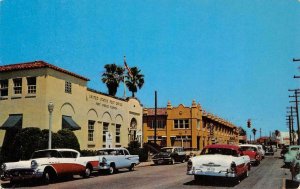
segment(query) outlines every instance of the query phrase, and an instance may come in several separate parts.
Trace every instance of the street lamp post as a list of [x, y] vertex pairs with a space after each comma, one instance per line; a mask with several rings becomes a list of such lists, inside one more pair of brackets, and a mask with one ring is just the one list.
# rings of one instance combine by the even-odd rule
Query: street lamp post
[[52, 113], [54, 108], [54, 104], [51, 102], [50, 101], [48, 105], [49, 117], [49, 138], [48, 143], [49, 141], [48, 145], [48, 149], [51, 149], [52, 139]]

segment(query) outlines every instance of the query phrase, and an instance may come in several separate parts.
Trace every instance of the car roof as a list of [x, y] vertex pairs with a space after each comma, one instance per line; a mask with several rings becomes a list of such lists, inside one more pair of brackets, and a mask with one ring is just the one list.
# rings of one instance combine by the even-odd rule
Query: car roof
[[58, 152], [63, 151], [70, 151], [74, 152], [79, 153], [79, 152], [73, 149], [59, 148], [61, 149], [48, 149], [38, 150], [34, 152], [48, 151], [52, 150], [55, 151], [60, 151]]
[[124, 150], [126, 148], [121, 147], [119, 148], [102, 148], [98, 150]]
[[249, 144], [242, 144], [238, 146], [242, 147], [245, 146], [258, 148], [257, 145]]
[[211, 144], [213, 145], [208, 145], [204, 148], [223, 148], [227, 149], [238, 150], [239, 148], [240, 147], [236, 145], [222, 144]]

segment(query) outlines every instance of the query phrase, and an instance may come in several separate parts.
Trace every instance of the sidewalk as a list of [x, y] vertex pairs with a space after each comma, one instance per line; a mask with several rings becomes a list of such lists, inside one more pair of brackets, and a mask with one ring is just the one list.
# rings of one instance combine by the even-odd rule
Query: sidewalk
[[148, 161], [146, 162], [140, 162], [140, 164], [135, 167], [143, 167], [150, 166], [154, 164], [152, 161]]

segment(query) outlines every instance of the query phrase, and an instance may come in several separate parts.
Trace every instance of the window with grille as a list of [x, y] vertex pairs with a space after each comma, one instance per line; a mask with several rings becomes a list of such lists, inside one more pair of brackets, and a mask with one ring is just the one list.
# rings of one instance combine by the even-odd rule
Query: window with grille
[[8, 96], [8, 80], [1, 80], [0, 83], [0, 96]]
[[65, 93], [67, 93], [71, 94], [72, 92], [72, 83], [67, 81], [65, 83]]
[[120, 143], [120, 135], [121, 131], [120, 133], [121, 127], [121, 125], [120, 124], [116, 124], [116, 143]]
[[14, 87], [14, 94], [22, 94], [22, 78], [16, 78], [18, 79], [13, 79]]
[[28, 77], [27, 80], [28, 94], [36, 94], [36, 77]]
[[94, 129], [95, 121], [91, 120], [89, 120], [88, 123], [88, 141], [94, 141], [94, 136], [93, 138], [94, 134]]
[[108, 129], [109, 123], [105, 122], [103, 124], [103, 143], [106, 142], [106, 132], [108, 132]]

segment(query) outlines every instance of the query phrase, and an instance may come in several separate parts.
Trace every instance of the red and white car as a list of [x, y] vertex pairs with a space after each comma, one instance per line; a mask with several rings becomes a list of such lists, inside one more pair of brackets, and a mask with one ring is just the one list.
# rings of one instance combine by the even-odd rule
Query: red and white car
[[257, 145], [247, 144], [243, 144], [241, 145], [240, 146], [241, 150], [243, 151], [244, 155], [248, 155], [250, 158], [251, 164], [258, 165], [259, 165], [261, 161], [263, 156], [262, 155]]
[[30, 160], [15, 162], [5, 163], [0, 166], [4, 175], [1, 175], [1, 180], [11, 181], [11, 182], [28, 179], [41, 178], [47, 184], [51, 182], [56, 178], [68, 175], [80, 175], [84, 177], [89, 177], [92, 172], [99, 169], [99, 158], [95, 157], [81, 157], [79, 152], [75, 150], [69, 149], [49, 149], [45, 150], [34, 151]]
[[194, 175], [194, 180], [201, 180], [201, 177], [224, 177], [229, 179], [233, 179], [234, 182], [238, 182], [242, 176], [247, 177], [250, 169], [250, 160], [249, 156], [243, 154], [239, 146], [235, 145], [219, 144], [215, 144], [213, 145], [209, 145], [204, 148], [199, 156], [193, 157], [189, 159], [187, 166], [187, 175]]

